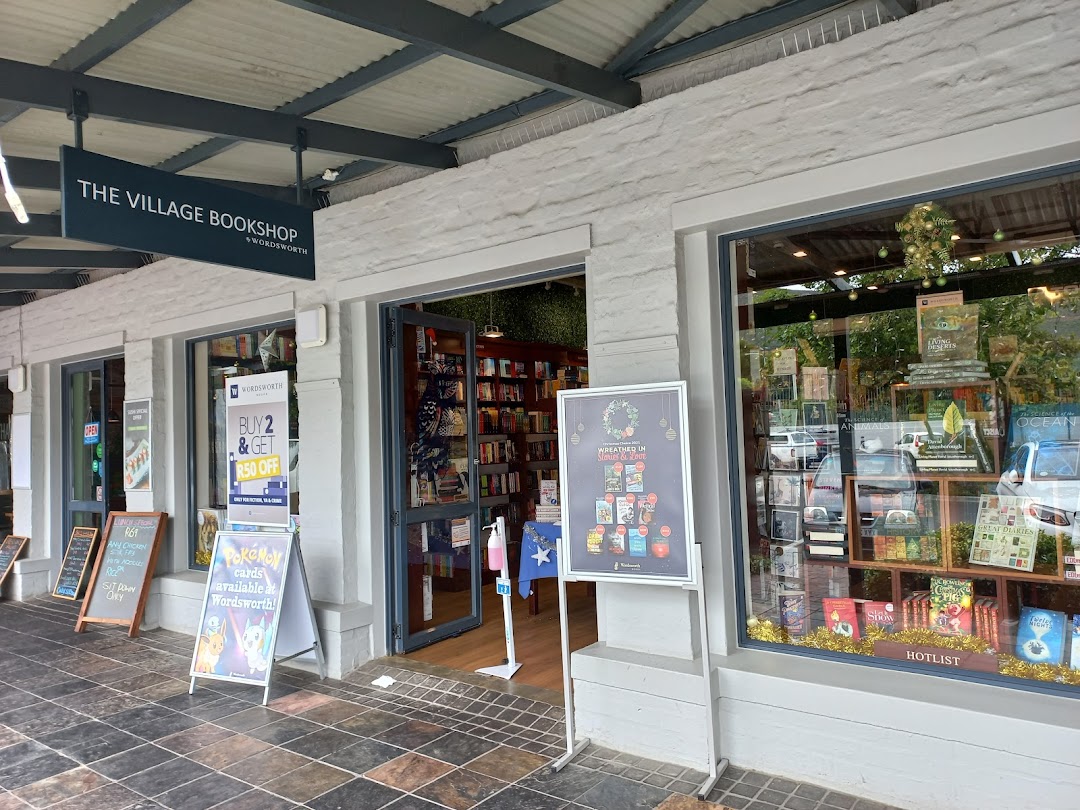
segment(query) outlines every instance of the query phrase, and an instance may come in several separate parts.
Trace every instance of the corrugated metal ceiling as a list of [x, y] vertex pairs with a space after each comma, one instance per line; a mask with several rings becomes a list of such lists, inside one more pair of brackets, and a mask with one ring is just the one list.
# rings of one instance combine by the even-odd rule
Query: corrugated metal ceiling
[[9, 59], [43, 65], [51, 63], [129, 6], [135, 0], [2, 0], [0, 7], [3, 23], [0, 27], [0, 55]]
[[726, 24], [758, 11], [782, 4], [785, 0], [708, 0], [698, 11], [694, 13], [661, 42], [658, 47], [669, 45], [697, 35], [716, 27]]

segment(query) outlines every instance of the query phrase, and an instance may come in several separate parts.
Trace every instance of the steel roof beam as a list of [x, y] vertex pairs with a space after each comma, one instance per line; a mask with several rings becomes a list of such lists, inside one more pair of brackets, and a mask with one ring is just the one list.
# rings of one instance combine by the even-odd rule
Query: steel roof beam
[[879, 0], [887, 15], [892, 17], [898, 20], [909, 15], [914, 12], [915, 3], [914, 0]]
[[[276, 112], [303, 116], [316, 112], [437, 57], [439, 53], [418, 45], [409, 45], [404, 48], [333, 81], [277, 108]], [[476, 15], [477, 20], [499, 27], [504, 27], [555, 4], [559, 0], [505, 0]], [[158, 164], [156, 168], [165, 171], [177, 172], [205, 161], [236, 145], [239, 141], [225, 137], [216, 137], [188, 149]]]
[[[781, 27], [830, 7], [842, 5], [845, 0], [790, 0], [785, 4], [751, 14], [664, 49], [649, 53], [620, 70], [627, 75], [639, 75], [770, 30]], [[435, 143], [449, 144], [486, 131], [571, 99], [568, 94], [554, 90], [548, 90], [452, 126], [422, 138]], [[675, 1], [614, 58], [608, 68], [623, 64], [631, 55], [662, 40], [702, 3]], [[371, 161], [359, 160], [343, 166], [333, 183], [342, 183], [382, 168], [380, 164]], [[332, 184], [317, 177], [309, 180], [307, 184], [310, 188], [321, 188]]]
[[789, 0], [778, 5], [747, 15], [646, 55], [627, 71], [627, 75], [637, 76], [695, 58], [706, 53], [796, 22], [845, 4], [846, 0]]
[[[50, 67], [82, 73], [90, 69], [186, 5], [191, 0], [136, 0], [133, 3], [51, 63]], [[29, 105], [0, 102], [0, 126], [28, 109]]]
[[392, 4], [381, 0], [278, 0], [292, 6], [415, 44], [509, 75], [619, 110], [635, 106], [641, 102], [641, 86], [602, 69], [425, 0], [396, 0]]
[[626, 69], [635, 64], [703, 5], [707, 0], [675, 0], [656, 17], [607, 65], [607, 69], [620, 74]]
[[378, 161], [436, 168], [449, 168], [457, 165], [453, 149], [408, 138], [191, 96], [9, 60], [0, 60], [0, 98], [42, 108], [64, 112], [68, 110], [74, 89], [82, 90], [88, 95], [91, 116], [126, 122], [202, 133], [228, 135], [237, 139], [288, 146], [294, 145], [298, 128], [306, 129], [308, 148], [354, 155]]
[[30, 216], [30, 221], [25, 224], [19, 223], [13, 213], [0, 212], [0, 236], [37, 237], [62, 237], [61, 216], [53, 214], [48, 215], [34, 214]]
[[48, 273], [35, 274], [31, 273], [14, 273], [0, 272], [0, 290], [27, 290], [31, 289], [50, 290], [61, 290], [74, 289], [80, 286], [86, 277], [80, 274], [66, 273], [68, 274]]
[[[17, 188], [23, 188], [60, 191], [60, 166], [58, 162], [39, 159], [6, 156], [6, 161], [13, 181]], [[295, 203], [295, 188], [288, 187], [192, 176], [197, 179], [234, 188], [267, 197], [291, 203]]]
[[0, 250], [0, 267], [53, 268], [133, 269], [144, 266], [149, 260], [147, 254], [132, 251], [52, 250], [28, 249], [10, 249]]

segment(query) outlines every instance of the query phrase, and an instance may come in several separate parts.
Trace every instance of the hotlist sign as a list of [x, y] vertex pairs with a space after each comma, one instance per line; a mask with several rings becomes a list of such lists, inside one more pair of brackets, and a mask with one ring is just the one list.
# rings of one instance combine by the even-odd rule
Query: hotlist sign
[[66, 238], [262, 271], [302, 279], [315, 279], [313, 215], [310, 209], [194, 178], [172, 174], [63, 145], [61, 149], [62, 232]]
[[226, 381], [226, 415], [229, 470], [229, 488], [227, 498], [227, 519], [234, 524], [288, 527], [290, 519], [288, 459], [289, 443], [288, 372], [280, 371], [232, 378]]

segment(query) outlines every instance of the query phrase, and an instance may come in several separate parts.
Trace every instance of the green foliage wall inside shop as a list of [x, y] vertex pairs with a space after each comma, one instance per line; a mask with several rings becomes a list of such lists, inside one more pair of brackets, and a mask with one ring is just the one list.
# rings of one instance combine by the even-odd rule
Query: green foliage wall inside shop
[[[540, 284], [424, 304], [424, 311], [436, 314], [474, 321], [478, 331], [486, 324], [493, 323], [500, 327], [508, 339], [531, 342], [539, 342], [584, 349], [587, 344], [587, 322], [585, 293], [582, 289], [576, 296], [573, 288], [553, 281], [550, 291]], [[489, 301], [493, 313], [489, 316]]]

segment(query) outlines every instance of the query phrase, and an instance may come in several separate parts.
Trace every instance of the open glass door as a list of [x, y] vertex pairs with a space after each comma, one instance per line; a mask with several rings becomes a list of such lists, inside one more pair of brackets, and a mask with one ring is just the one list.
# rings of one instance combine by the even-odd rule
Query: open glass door
[[94, 527], [102, 530], [108, 511], [122, 511], [127, 507], [122, 476], [122, 428], [120, 415], [123, 410], [124, 386], [124, 362], [122, 358], [107, 360], [96, 360], [64, 366], [62, 370], [63, 400], [63, 450], [64, 454], [63, 541], [65, 548], [73, 526]]
[[475, 330], [473, 322], [427, 314], [409, 309], [390, 308], [387, 326], [391, 364], [390, 441], [393, 482], [391, 510], [393, 539], [392, 570], [394, 597], [393, 644], [396, 652], [406, 652], [475, 627], [481, 624], [481, 567], [478, 496], [475, 478], [476, 440]]

